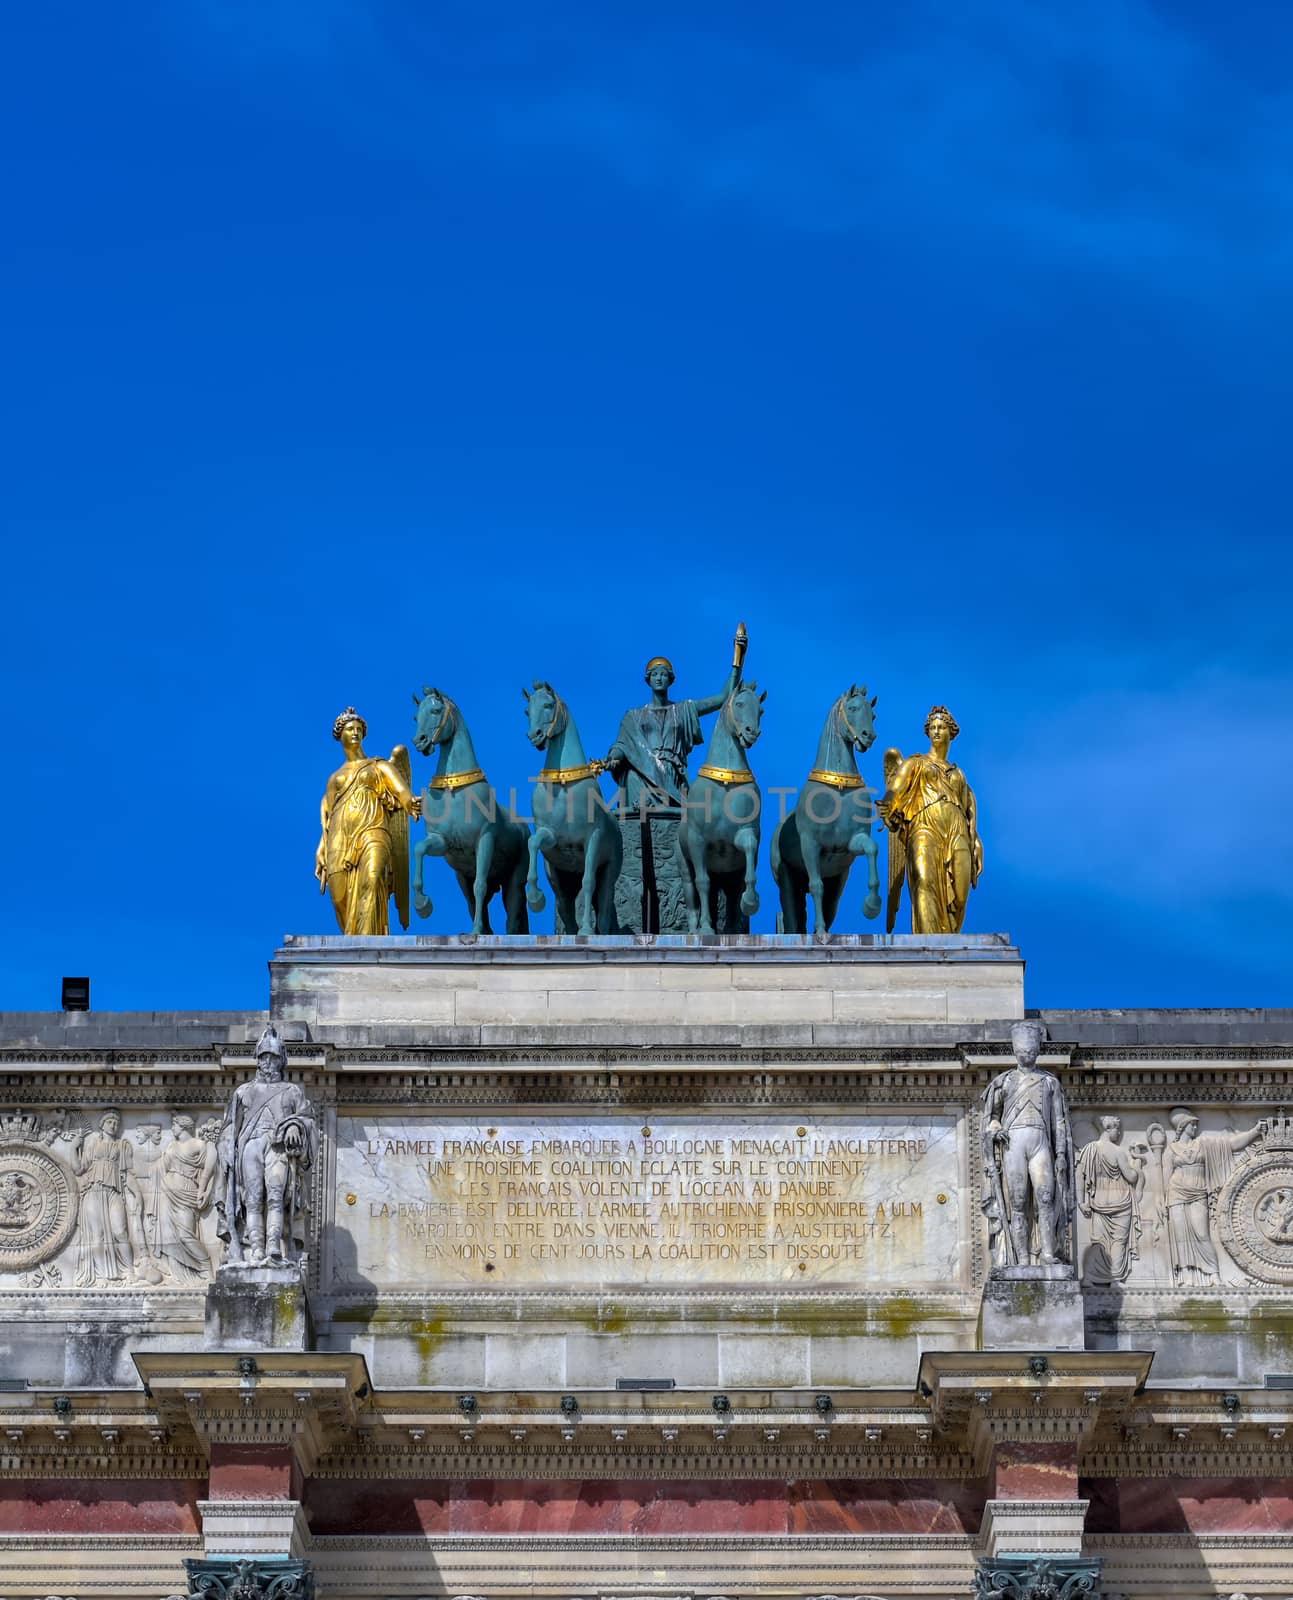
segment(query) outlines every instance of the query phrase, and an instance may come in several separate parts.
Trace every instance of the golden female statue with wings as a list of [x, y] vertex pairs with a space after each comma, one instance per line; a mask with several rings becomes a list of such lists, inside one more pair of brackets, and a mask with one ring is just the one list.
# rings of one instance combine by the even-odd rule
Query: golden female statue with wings
[[889, 886], [886, 927], [893, 932], [905, 876], [908, 884], [914, 934], [954, 933], [962, 930], [970, 889], [977, 884], [983, 865], [982, 846], [978, 833], [975, 795], [958, 766], [948, 760], [949, 745], [961, 730], [946, 706], [936, 705], [928, 715], [924, 729], [931, 742], [930, 752], [904, 758], [896, 748], [884, 752], [886, 792], [877, 807], [889, 829]]
[[420, 802], [411, 791], [411, 763], [406, 746], [396, 746], [389, 760], [366, 757], [362, 745], [368, 726], [353, 707], [347, 707], [335, 720], [333, 734], [345, 749], [346, 761], [329, 779], [321, 805], [321, 836], [316, 855], [315, 873], [322, 891], [330, 891], [339, 929], [348, 936], [385, 935], [389, 932], [389, 899], [393, 894], [402, 927], [409, 927], [409, 818], [420, 814]]

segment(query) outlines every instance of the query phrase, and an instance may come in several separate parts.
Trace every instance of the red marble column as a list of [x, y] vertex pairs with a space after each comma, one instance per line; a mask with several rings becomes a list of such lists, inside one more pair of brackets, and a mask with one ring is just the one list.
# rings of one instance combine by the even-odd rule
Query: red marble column
[[252, 1445], [213, 1443], [211, 1449], [208, 1498], [212, 1500], [235, 1500], [250, 1501], [301, 1498], [302, 1478], [293, 1450], [289, 1445]]
[[997, 1444], [994, 1454], [992, 1498], [1003, 1500], [1073, 1500], [1079, 1498], [1077, 1442], [1004, 1441]]

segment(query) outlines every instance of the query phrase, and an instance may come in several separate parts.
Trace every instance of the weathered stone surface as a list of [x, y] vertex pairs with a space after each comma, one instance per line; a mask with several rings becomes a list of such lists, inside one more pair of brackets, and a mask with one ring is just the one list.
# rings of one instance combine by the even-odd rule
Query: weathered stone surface
[[980, 1327], [979, 1348], [987, 1350], [1080, 1350], [1086, 1347], [1081, 1287], [1071, 1275], [1061, 1278], [1046, 1277], [1042, 1268], [1019, 1268], [1010, 1273], [995, 1271], [984, 1284]]
[[300, 1263], [255, 1266], [226, 1264], [219, 1268], [206, 1296], [205, 1347], [211, 1350], [308, 1350], [311, 1346], [312, 1330]]

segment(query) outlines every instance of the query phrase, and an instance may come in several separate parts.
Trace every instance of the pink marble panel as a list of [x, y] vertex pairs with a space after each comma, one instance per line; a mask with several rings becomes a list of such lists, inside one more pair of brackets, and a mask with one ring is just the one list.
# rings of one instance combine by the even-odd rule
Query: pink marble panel
[[0, 1480], [0, 1533], [121, 1534], [187, 1534], [201, 1531], [197, 1500], [206, 1496], [206, 1483], [168, 1480], [117, 1481], [69, 1480], [50, 1481]]
[[1053, 1500], [1076, 1499], [1078, 1495], [1077, 1448], [1072, 1442], [1043, 1443], [1030, 1441], [998, 1443], [994, 1457], [995, 1498], [1010, 1500]]
[[1091, 1532], [1162, 1533], [1293, 1533], [1293, 1479], [1083, 1479], [1079, 1490], [1091, 1503], [1086, 1526]]
[[825, 1532], [954, 1533], [978, 1531], [986, 1485], [903, 1481], [786, 1484], [782, 1481], [732, 1479], [670, 1482], [545, 1480], [399, 1481], [366, 1486], [347, 1480], [314, 1480], [307, 1488], [307, 1512], [314, 1532], [513, 1534], [809, 1534]]

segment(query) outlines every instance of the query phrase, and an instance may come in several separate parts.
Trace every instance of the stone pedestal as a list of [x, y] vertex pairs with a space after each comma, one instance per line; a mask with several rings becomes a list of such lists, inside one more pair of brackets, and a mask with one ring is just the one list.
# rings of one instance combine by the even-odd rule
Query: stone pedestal
[[740, 1043], [746, 1036], [760, 1045], [895, 1044], [894, 1026], [947, 1028], [954, 1044], [997, 1037], [1023, 1013], [1023, 962], [1005, 935], [838, 935], [820, 943], [804, 936], [399, 936], [379, 938], [290, 937], [271, 963], [272, 1012], [287, 1034], [320, 1043], [370, 1039], [378, 1029], [386, 1044], [477, 1048], [497, 1045], [670, 1044]]
[[979, 1348], [986, 1350], [1082, 1350], [1086, 1346], [1081, 1288], [1070, 1267], [1019, 1266], [994, 1269], [984, 1285], [979, 1331]]
[[311, 1349], [313, 1333], [303, 1279], [305, 1262], [254, 1266], [226, 1263], [219, 1268], [206, 1296], [204, 1346], [211, 1350], [250, 1351]]

